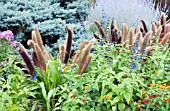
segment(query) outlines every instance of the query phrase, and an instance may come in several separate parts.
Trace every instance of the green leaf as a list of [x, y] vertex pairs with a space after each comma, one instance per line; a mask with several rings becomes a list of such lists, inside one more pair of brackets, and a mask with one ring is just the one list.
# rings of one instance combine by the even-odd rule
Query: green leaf
[[103, 90], [105, 86], [108, 85], [108, 80], [103, 80], [102, 84], [102, 88]]
[[101, 95], [105, 95], [108, 90], [109, 89], [104, 88], [106, 89], [102, 89], [101, 94]]
[[43, 96], [45, 100], [47, 100], [47, 96], [46, 98], [47, 94], [44, 86], [44, 83], [42, 82], [40, 83], [39, 83], [41, 87]]
[[117, 111], [116, 108], [116, 106], [112, 106], [112, 111]]
[[127, 103], [129, 104], [131, 97], [131, 93], [129, 92], [125, 92], [123, 95]]
[[124, 111], [125, 107], [125, 104], [121, 102], [118, 103], [118, 108], [120, 111]]
[[115, 105], [120, 99], [119, 95], [118, 97], [117, 95], [113, 100], [112, 102], [111, 100], [111, 105]]
[[50, 101], [50, 99], [54, 91], [55, 90], [51, 89], [48, 94], [48, 101]]
[[39, 101], [38, 99], [37, 101], [35, 101], [31, 109], [31, 111], [35, 111], [35, 108]]

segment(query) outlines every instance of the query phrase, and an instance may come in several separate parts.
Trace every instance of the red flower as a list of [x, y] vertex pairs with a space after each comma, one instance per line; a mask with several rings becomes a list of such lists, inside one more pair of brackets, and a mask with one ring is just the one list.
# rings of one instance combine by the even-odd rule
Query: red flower
[[84, 99], [82, 99], [82, 102], [85, 103], [87, 101]]
[[145, 76], [143, 76], [141, 77], [145, 79]]
[[149, 98], [153, 98], [154, 97], [151, 93], [149, 96]]
[[152, 82], [148, 82], [148, 85], [152, 84], [150, 83]]
[[148, 100], [143, 100], [143, 103], [145, 104], [150, 101]]
[[143, 100], [145, 97], [145, 95], [142, 95]]

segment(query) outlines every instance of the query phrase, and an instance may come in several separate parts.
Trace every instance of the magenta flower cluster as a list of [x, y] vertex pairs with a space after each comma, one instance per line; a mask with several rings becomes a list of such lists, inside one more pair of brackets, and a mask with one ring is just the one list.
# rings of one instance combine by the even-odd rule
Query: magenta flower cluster
[[0, 34], [0, 39], [4, 38], [8, 40], [9, 41], [13, 40], [14, 39], [14, 35], [11, 30], [6, 30], [8, 31], [5, 31], [1, 33]]

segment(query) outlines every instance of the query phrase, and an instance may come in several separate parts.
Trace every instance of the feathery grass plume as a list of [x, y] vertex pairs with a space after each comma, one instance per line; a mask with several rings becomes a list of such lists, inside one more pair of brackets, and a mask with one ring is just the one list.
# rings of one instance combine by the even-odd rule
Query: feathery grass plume
[[136, 28], [136, 34], [140, 32], [140, 28], [141, 28], [139, 24]]
[[29, 71], [32, 76], [35, 72], [34, 68], [29, 57], [24, 51], [20, 50], [19, 51], [19, 52], [26, 65], [29, 70]]
[[111, 37], [111, 42], [118, 43], [120, 43], [121, 42], [122, 34], [120, 30], [116, 28], [115, 28], [111, 31], [112, 39]]
[[80, 75], [82, 75], [86, 70], [88, 66], [89, 65], [92, 58], [93, 56], [91, 55], [93, 54], [89, 55], [86, 59], [84, 64], [81, 70], [80, 71]]
[[65, 54], [65, 45], [64, 44], [60, 44], [59, 49], [60, 59], [64, 64]]
[[107, 38], [105, 34], [104, 30], [101, 26], [101, 25], [98, 21], [94, 20], [94, 22], [98, 29], [104, 40], [107, 40]]
[[82, 52], [82, 51], [84, 48], [89, 42], [88, 40], [84, 40], [81, 44], [79, 48], [79, 51], [77, 52], [76, 53], [73, 60], [73, 63], [76, 63], [78, 58]]
[[141, 53], [143, 53], [147, 44], [147, 43], [149, 40], [149, 38], [152, 33], [152, 31], [151, 31], [147, 33], [146, 34], [141, 44], [140, 54]]
[[166, 25], [166, 21], [167, 17], [165, 14], [166, 13], [161, 13], [160, 22], [161, 25], [165, 26]]
[[157, 23], [156, 21], [156, 25], [157, 29], [161, 26], [161, 24], [159, 20]]
[[37, 55], [35, 51], [33, 51], [32, 54], [32, 59], [35, 66], [40, 68], [40, 63], [39, 65], [40, 61], [39, 63]]
[[37, 43], [35, 32], [36, 31], [32, 31], [32, 40], [35, 42], [33, 43]]
[[32, 40], [28, 40], [27, 43], [27, 45], [32, 47], [35, 52], [35, 50], [34, 41]]
[[19, 51], [20, 50], [24, 52], [29, 56], [29, 55], [24, 46], [20, 43], [19, 47]]
[[89, 43], [84, 52], [82, 55], [83, 56], [79, 59], [78, 64], [80, 68], [80, 70], [81, 70], [86, 59], [91, 49], [92, 44], [90, 43]]
[[166, 23], [164, 32], [166, 35], [169, 31], [169, 29], [170, 25], [168, 23], [167, 25]]
[[152, 24], [152, 36], [155, 36], [156, 31], [156, 27], [154, 21]]
[[128, 42], [128, 47], [130, 51], [132, 49], [133, 41], [133, 28], [130, 28], [130, 30], [128, 36], [129, 41]]
[[44, 55], [41, 50], [38, 44], [39, 43], [35, 43], [35, 51], [37, 55], [38, 60], [42, 71], [45, 71], [46, 69], [46, 63]]
[[161, 25], [163, 25], [164, 19], [165, 14], [163, 13], [161, 13], [160, 20]]
[[164, 37], [162, 41], [161, 42], [162, 45], [165, 46], [169, 40], [170, 38], [170, 32], [168, 32]]
[[126, 37], [128, 33], [128, 27], [124, 22], [123, 25], [123, 31], [122, 44], [123, 47], [126, 47]]
[[145, 20], [140, 20], [143, 26], [143, 28], [146, 34], [148, 32], [146, 24], [144, 21]]
[[92, 35], [96, 38], [94, 39], [100, 40], [100, 38], [95, 34]]
[[72, 32], [67, 26], [66, 28], [67, 32], [66, 43], [65, 42], [66, 46], [66, 50], [65, 55], [64, 63], [67, 64], [70, 57], [71, 51], [72, 39], [73, 39], [72, 35], [73, 37]]
[[140, 41], [139, 42], [139, 44], [137, 44], [137, 47], [139, 47], [141, 42], [142, 33], [139, 31], [136, 35], [136, 40]]
[[162, 31], [162, 26], [159, 26], [159, 27], [156, 32], [155, 35], [156, 36], [160, 37], [160, 35]]
[[42, 52], [43, 53], [44, 53], [44, 49], [43, 42], [39, 31], [36, 25], [35, 27], [34, 25], [34, 29], [36, 37], [36, 44], [37, 42]]
[[50, 54], [46, 51], [45, 52], [45, 57], [47, 60], [51, 60]]

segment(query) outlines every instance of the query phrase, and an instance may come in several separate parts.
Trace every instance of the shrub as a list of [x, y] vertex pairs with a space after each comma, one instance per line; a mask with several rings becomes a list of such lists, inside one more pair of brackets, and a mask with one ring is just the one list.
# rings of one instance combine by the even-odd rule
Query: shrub
[[[16, 40], [25, 44], [26, 41], [30, 38], [33, 25], [35, 25], [36, 24], [39, 28], [43, 38], [44, 43], [50, 46], [58, 41], [59, 38], [64, 38], [66, 33], [65, 28], [67, 23], [73, 24], [77, 23], [77, 20], [81, 18], [85, 18], [87, 15], [88, 9], [86, 5], [86, 1], [82, 2], [79, 0], [72, 2], [63, 2], [67, 4], [63, 6], [61, 5], [63, 1], [57, 0], [55, 2], [49, 1], [42, 1], [42, 2], [38, 0], [21, 0], [23, 1], [17, 0], [7, 0], [9, 1], [4, 1], [0, 2], [1, 7], [0, 8], [1, 13], [0, 16], [0, 30], [2, 31], [8, 29], [12, 30], [15, 36]], [[84, 33], [82, 32], [74, 32], [77, 33]], [[79, 35], [76, 37], [78, 38], [81, 36]], [[78, 30], [76, 31], [80, 31], [82, 30]]]

